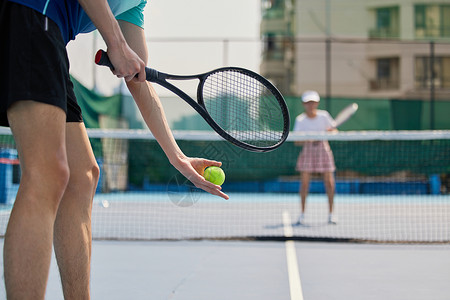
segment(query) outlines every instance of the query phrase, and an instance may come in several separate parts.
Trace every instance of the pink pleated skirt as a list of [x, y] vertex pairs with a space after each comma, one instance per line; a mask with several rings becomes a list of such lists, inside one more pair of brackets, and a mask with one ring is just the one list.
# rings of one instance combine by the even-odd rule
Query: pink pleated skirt
[[297, 159], [296, 170], [302, 172], [322, 173], [325, 172], [334, 172], [336, 168], [335, 166], [334, 157], [330, 147], [328, 141], [307, 141], [303, 146], [303, 148]]

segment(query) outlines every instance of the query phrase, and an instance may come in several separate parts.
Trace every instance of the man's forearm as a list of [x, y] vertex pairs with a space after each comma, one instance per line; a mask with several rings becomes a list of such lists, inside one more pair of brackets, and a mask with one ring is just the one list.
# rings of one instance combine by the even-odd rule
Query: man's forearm
[[148, 127], [155, 137], [161, 147], [172, 164], [177, 163], [175, 162], [185, 156], [178, 146], [175, 140], [165, 117], [162, 105], [158, 96], [150, 83], [144, 82], [145, 83], [128, 82], [128, 87]]

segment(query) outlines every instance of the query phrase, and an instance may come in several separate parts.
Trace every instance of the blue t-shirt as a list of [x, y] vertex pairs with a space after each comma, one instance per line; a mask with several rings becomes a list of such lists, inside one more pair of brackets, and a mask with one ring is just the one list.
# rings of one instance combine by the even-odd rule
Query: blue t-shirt
[[[82, 8], [77, 0], [9, 0], [29, 7], [36, 10], [56, 22], [60, 29], [64, 40], [66, 44], [71, 40], [75, 39], [76, 35], [80, 33], [86, 33], [95, 30], [95, 26]], [[111, 10], [118, 20], [125, 20], [138, 26], [143, 27], [144, 21], [143, 14], [143, 10], [146, 4], [147, 0], [108, 0]]]

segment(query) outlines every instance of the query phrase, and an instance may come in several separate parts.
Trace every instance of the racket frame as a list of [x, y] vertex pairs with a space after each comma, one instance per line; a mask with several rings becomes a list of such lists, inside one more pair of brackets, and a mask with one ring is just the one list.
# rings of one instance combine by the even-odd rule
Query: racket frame
[[[145, 68], [147, 81], [155, 83], [171, 91], [184, 100], [194, 109], [195, 109], [214, 131], [222, 137], [237, 146], [253, 152], [266, 152], [271, 151], [281, 146], [287, 138], [289, 133], [290, 119], [288, 109], [283, 97], [276, 87], [263, 77], [255, 72], [243, 68], [235, 67], [225, 67], [216, 69], [205, 73], [194, 75], [176, 75], [164, 73], [148, 67]], [[208, 76], [214, 73], [222, 72], [227, 70], [239, 72], [249, 76], [258, 81], [271, 91], [280, 106], [283, 117], [283, 131], [280, 139], [276, 144], [266, 147], [260, 147], [246, 143], [235, 138], [229, 134], [215, 122], [206, 109], [203, 98], [203, 86], [205, 81]], [[197, 102], [195, 100], [179, 88], [166, 80], [192, 80], [197, 78], [199, 81], [197, 88]], [[96, 64], [107, 66], [113, 69], [113, 66], [104, 50], [99, 50], [96, 55], [95, 60]]]
[[[336, 127], [338, 127], [344, 123], [354, 115], [358, 109], [358, 105], [357, 103], [353, 103], [347, 106], [338, 113], [335, 119], [336, 123]], [[345, 115], [343, 118], [341, 117], [344, 115]], [[349, 112], [347, 115], [347, 111]]]

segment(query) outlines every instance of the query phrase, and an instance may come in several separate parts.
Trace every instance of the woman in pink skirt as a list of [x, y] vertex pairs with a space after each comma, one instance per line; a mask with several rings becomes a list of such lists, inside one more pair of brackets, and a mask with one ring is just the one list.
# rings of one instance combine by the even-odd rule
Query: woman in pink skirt
[[[304, 147], [299, 155], [295, 169], [301, 173], [301, 186], [300, 190], [301, 206], [301, 213], [297, 224], [304, 225], [304, 216], [306, 205], [306, 200], [309, 190], [311, 173], [323, 173], [324, 183], [328, 198], [329, 204], [329, 210], [328, 223], [332, 224], [336, 224], [336, 220], [333, 216], [333, 203], [335, 188], [335, 183], [334, 176], [335, 166], [333, 154], [330, 148], [328, 141], [323, 140], [321, 141], [313, 141], [297, 142]], [[294, 131], [308, 132], [313, 131], [331, 131], [336, 130], [336, 123], [327, 111], [317, 109], [320, 99], [318, 93], [314, 91], [305, 91], [302, 96], [302, 101], [305, 111], [296, 118], [294, 127]]]

